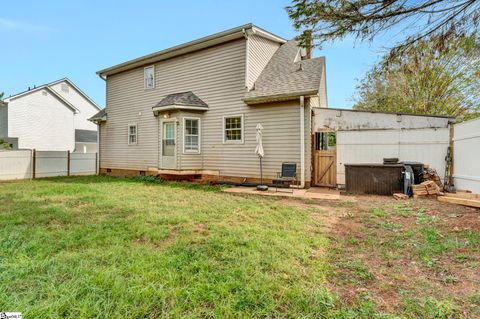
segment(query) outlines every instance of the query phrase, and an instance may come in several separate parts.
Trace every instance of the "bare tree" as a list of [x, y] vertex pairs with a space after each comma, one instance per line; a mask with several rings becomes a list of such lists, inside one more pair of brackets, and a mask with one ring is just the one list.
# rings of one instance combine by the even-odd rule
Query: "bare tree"
[[447, 41], [449, 38], [468, 33], [480, 23], [480, 0], [474, 0], [324, 0], [293, 0], [292, 5], [285, 8], [297, 31], [308, 31], [297, 38], [306, 47], [308, 40], [308, 33], [311, 32], [314, 45], [318, 46], [327, 41], [341, 39], [348, 35], [353, 35], [358, 41], [371, 40], [383, 33], [394, 29], [400, 33], [405, 34], [405, 38], [393, 46], [391, 52], [394, 55], [409, 48], [416, 42], [430, 36]]

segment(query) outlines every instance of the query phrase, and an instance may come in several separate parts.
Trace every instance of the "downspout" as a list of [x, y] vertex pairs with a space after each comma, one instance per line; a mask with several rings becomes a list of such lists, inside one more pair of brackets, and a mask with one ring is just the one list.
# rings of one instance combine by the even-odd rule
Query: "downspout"
[[301, 188], [305, 188], [305, 123], [304, 119], [305, 115], [305, 108], [304, 110], [305, 103], [304, 96], [300, 96], [300, 167], [301, 171], [300, 178], [300, 186]]
[[97, 168], [96, 175], [99, 175], [100, 173], [100, 143], [101, 137], [100, 139], [101, 129], [100, 122], [97, 121], [97, 157]]
[[[101, 151], [101, 142], [100, 144], [101, 138], [100, 136], [101, 132], [101, 121], [98, 121], [96, 122], [97, 126], [97, 170], [96, 174], [100, 175], [101, 167], [100, 169], [101, 158], [100, 153], [101, 155], [100, 149]], [[107, 83], [106, 78], [107, 77], [100, 75], [102, 74], [97, 73], [98, 76]], [[105, 103], [105, 107], [106, 109], [106, 105]]]

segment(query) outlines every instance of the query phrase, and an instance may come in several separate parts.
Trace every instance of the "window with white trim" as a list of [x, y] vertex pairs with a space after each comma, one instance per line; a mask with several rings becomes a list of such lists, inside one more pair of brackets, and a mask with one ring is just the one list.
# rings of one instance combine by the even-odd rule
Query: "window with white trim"
[[196, 118], [184, 118], [184, 152], [200, 153], [200, 119]]
[[224, 142], [239, 142], [239, 143], [243, 142], [243, 115], [240, 115], [236, 116], [232, 116], [224, 117]]
[[137, 124], [131, 124], [129, 125], [128, 126], [128, 145], [136, 145], [138, 141], [138, 129]]
[[144, 69], [144, 88], [147, 89], [153, 89], [155, 86], [155, 69], [153, 65], [152, 66], [146, 67]]

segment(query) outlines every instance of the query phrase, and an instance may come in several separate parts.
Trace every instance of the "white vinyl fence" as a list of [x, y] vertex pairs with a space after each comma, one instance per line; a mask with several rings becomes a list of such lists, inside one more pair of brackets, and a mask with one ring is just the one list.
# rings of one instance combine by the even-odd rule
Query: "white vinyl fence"
[[398, 158], [402, 161], [407, 161], [420, 162], [428, 165], [436, 170], [442, 180], [445, 174], [445, 158], [449, 144], [449, 128], [426, 128], [422, 129], [396, 130], [392, 129], [388, 130], [342, 131], [337, 131], [337, 184], [345, 184], [345, 169], [344, 164], [355, 163], [381, 163], [384, 158]]
[[28, 179], [32, 177], [32, 150], [17, 150], [15, 151], [0, 151], [0, 180]]
[[47, 177], [77, 175], [95, 175], [97, 172], [97, 153], [73, 153], [58, 151], [43, 151], [21, 150], [14, 151], [0, 151], [0, 180], [5, 180], [26, 179]]
[[480, 118], [454, 125], [454, 173], [455, 185], [457, 189], [465, 190], [469, 190], [475, 193], [480, 193]]

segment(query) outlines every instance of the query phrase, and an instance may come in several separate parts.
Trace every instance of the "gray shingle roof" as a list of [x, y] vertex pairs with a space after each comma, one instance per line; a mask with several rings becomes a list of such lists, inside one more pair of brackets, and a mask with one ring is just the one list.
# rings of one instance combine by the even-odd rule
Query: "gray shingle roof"
[[320, 86], [324, 64], [324, 57], [305, 60], [295, 61], [299, 48], [295, 40], [291, 40], [281, 46], [275, 53], [256, 81], [253, 89], [245, 94], [244, 101], [248, 103], [257, 100], [266, 99], [274, 97], [288, 97], [317, 94]]
[[96, 143], [97, 141], [97, 131], [90, 130], [76, 129], [75, 130], [75, 142], [81, 142], [92, 143]]
[[107, 115], [106, 111], [107, 110], [103, 109], [101, 110], [90, 118], [87, 120], [95, 122], [96, 121], [103, 120]]
[[159, 102], [155, 107], [161, 107], [175, 105], [185, 106], [189, 106], [203, 108], [208, 108], [208, 105], [192, 92], [188, 91], [189, 92], [185, 92], [170, 94], [168, 95]]

